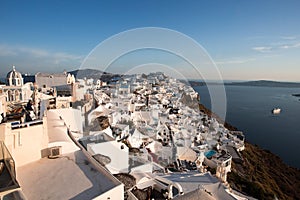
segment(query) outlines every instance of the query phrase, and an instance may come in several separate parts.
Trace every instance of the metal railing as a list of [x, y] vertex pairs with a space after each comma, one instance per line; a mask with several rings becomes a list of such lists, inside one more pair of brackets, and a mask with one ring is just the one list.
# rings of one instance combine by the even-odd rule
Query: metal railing
[[19, 185], [16, 179], [15, 162], [12, 157], [8, 150], [3, 141], [0, 141], [0, 161], [3, 161], [5, 166], [5, 167], [10, 175], [11, 179], [11, 180], [13, 184], [10, 184], [8, 187], [4, 188], [0, 188], [0, 192], [5, 191], [11, 189], [18, 188], [19, 186]]
[[38, 125], [43, 124], [43, 120], [35, 120], [33, 121], [32, 121], [24, 123], [17, 124], [11, 125], [11, 129], [14, 129], [12, 130], [16, 129], [28, 127]]

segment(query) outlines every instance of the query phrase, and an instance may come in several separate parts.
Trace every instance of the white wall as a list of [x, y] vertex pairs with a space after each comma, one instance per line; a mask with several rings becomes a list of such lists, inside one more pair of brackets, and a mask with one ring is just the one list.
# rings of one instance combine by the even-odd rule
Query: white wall
[[[77, 130], [81, 128], [80, 120], [76, 121], [76, 118], [81, 117], [81, 112], [80, 110], [70, 109], [56, 109], [54, 110], [48, 110], [46, 114], [47, 115], [48, 125], [47, 127], [48, 131], [48, 137], [49, 139], [48, 144], [49, 142], [48, 147], [61, 146], [62, 146], [62, 152], [60, 153], [64, 154], [72, 152], [79, 150], [79, 146], [78, 148], [73, 142], [69, 136], [67, 131], [67, 127], [70, 127], [71, 130]], [[66, 123], [66, 125], [63, 124]], [[73, 113], [75, 112], [76, 114]]]
[[[116, 142], [117, 141], [112, 141], [108, 142], [96, 143], [91, 143], [87, 145], [87, 151], [94, 155], [99, 153], [100, 154], [110, 157], [111, 161], [111, 163], [107, 164], [106, 167], [112, 172], [110, 173], [128, 172], [129, 162], [129, 150], [127, 146], [125, 144]], [[125, 147], [123, 148], [125, 149], [121, 149], [121, 146]]]
[[[6, 96], [5, 95], [2, 91], [0, 87], [0, 115], [3, 113], [4, 116], [6, 116], [7, 108]], [[2, 119], [1, 118], [0, 116], [0, 123]]]
[[47, 122], [44, 117], [44, 122], [43, 124], [26, 127], [12, 130], [10, 123], [3, 124], [1, 125], [0, 140], [4, 141], [4, 142], [15, 161], [16, 165], [16, 169], [18, 167], [40, 159], [42, 155], [42, 150], [47, 148], [48, 142]]
[[81, 115], [81, 111], [77, 109], [70, 108], [66, 108], [64, 109], [58, 109], [50, 110], [47, 112], [52, 112], [57, 114], [57, 115], [62, 117], [63, 120], [66, 124], [68, 128], [70, 128], [71, 131], [77, 131], [81, 133], [83, 132], [82, 122], [83, 120], [83, 116]]
[[124, 200], [124, 185], [122, 184], [104, 193], [99, 196], [94, 198], [93, 200], [109, 200], [107, 199], [114, 200]]
[[131, 169], [131, 173], [134, 172], [145, 172], [145, 173], [147, 172], [152, 173], [152, 167], [153, 169], [152, 164], [153, 163], [146, 163], [146, 164], [135, 167]]

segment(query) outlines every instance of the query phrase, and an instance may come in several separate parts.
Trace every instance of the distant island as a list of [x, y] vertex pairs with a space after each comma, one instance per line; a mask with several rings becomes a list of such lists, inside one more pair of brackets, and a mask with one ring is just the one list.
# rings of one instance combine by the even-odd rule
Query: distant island
[[259, 80], [257, 81], [253, 81], [241, 82], [237, 82], [225, 83], [225, 85], [231, 85], [244, 86], [248, 86], [265, 87], [281, 87], [296, 88], [300, 88], [300, 83], [294, 82], [283, 82], [273, 81], [263, 80]]
[[[294, 82], [283, 82], [273, 81], [263, 80], [259, 80], [257, 81], [253, 81], [235, 82], [225, 82], [224, 85], [235, 86], [246, 86], [263, 87], [275, 87], [294, 88], [300, 88], [300, 83]], [[207, 83], [203, 81], [189, 81], [190, 85], [193, 86], [203, 86], [207, 85]], [[210, 85], [219, 85], [223, 83], [212, 82], [209, 82]], [[300, 94], [296, 94], [296, 95], [300, 95]]]

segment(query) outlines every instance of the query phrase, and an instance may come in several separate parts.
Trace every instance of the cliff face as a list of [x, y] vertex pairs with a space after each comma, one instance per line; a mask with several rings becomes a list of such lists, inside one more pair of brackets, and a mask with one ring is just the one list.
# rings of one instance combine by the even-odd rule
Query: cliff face
[[[279, 199], [300, 199], [300, 170], [289, 166], [284, 163], [281, 158], [275, 155], [268, 150], [264, 150], [257, 146], [246, 142], [246, 147], [244, 151], [242, 151], [242, 155], [244, 159], [244, 163], [240, 164], [236, 163], [233, 163], [232, 168], [232, 172], [228, 174], [228, 181], [232, 188], [259, 199], [275, 199], [276, 197]], [[199, 108], [208, 115], [216, 118], [220, 120], [217, 115], [216, 115], [206, 108], [200, 103]], [[231, 130], [236, 130], [238, 129], [225, 122], [225, 127]]]
[[246, 147], [242, 154], [245, 161], [243, 164], [234, 163], [232, 171], [228, 177], [228, 181], [232, 187], [236, 189], [252, 196], [259, 199], [274, 199], [275, 196], [279, 199], [300, 199], [300, 171], [297, 169], [289, 166], [284, 163], [280, 158], [269, 151], [268, 150], [264, 150], [255, 145], [249, 144], [251, 143], [246, 143]]

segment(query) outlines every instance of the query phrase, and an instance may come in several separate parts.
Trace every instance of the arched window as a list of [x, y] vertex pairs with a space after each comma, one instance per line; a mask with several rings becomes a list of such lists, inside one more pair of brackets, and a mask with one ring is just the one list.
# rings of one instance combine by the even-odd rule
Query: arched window
[[11, 97], [12, 99], [12, 94], [10, 90], [8, 90], [7, 93], [7, 101], [11, 101], [12, 100]]

